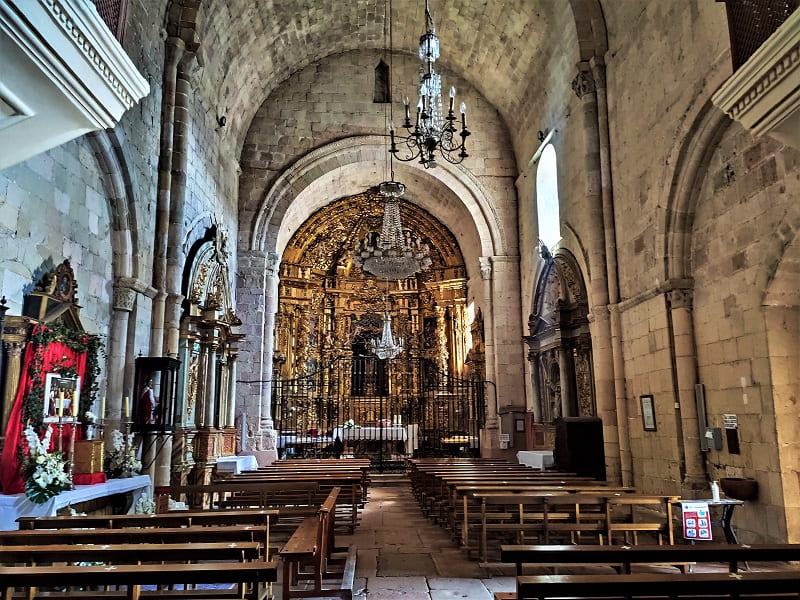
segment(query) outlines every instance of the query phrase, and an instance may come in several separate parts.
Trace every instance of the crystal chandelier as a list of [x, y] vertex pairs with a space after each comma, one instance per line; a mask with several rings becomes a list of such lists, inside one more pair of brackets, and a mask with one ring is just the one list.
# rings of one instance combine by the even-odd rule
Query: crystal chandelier
[[427, 254], [428, 246], [409, 232], [403, 232], [399, 208], [399, 199], [405, 191], [405, 186], [401, 183], [394, 181], [380, 183], [379, 190], [384, 199], [384, 211], [382, 227], [380, 234], [373, 232], [367, 234], [355, 254], [354, 263], [365, 271], [377, 276], [388, 279], [404, 279], [431, 267], [431, 259]]
[[456, 136], [457, 128], [453, 125], [457, 117], [454, 114], [455, 88], [451, 87], [449, 93], [449, 105], [447, 116], [443, 115], [441, 90], [441, 77], [434, 69], [434, 63], [439, 57], [439, 41], [426, 0], [425, 5], [425, 18], [426, 32], [420, 39], [419, 56], [424, 65], [421, 73], [415, 125], [412, 127], [408, 97], [404, 99], [405, 115], [403, 126], [408, 132], [407, 136], [397, 135], [392, 124], [390, 131], [391, 141], [390, 152], [400, 161], [410, 161], [419, 158], [420, 163], [426, 168], [433, 168], [437, 166], [437, 153], [452, 164], [459, 164], [468, 156], [465, 145], [466, 139], [470, 134], [466, 127], [466, 106], [464, 102], [460, 103], [461, 130], [458, 134], [460, 142]]
[[385, 309], [382, 320], [383, 324], [382, 331], [380, 338], [374, 338], [368, 342], [369, 350], [380, 359], [385, 360], [394, 358], [403, 351], [403, 337], [398, 337], [397, 341], [394, 340], [391, 328], [391, 314]]

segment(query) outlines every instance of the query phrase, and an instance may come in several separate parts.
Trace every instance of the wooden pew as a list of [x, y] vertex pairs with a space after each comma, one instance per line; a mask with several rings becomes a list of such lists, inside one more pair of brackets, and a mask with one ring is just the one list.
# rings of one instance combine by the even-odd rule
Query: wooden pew
[[39, 517], [18, 517], [19, 528], [23, 530], [40, 529], [95, 528], [152, 527], [226, 526], [231, 525], [260, 525], [268, 527], [279, 519], [279, 509], [256, 509], [251, 510], [202, 511], [196, 512], [183, 511], [157, 514], [97, 515]]
[[735, 545], [704, 543], [693, 545], [644, 545], [634, 546], [556, 545], [501, 545], [501, 562], [515, 564], [517, 575], [522, 575], [523, 564], [547, 565], [570, 564], [584, 564], [610, 566], [619, 566], [624, 573], [630, 573], [632, 564], [671, 564], [676, 565], [688, 563], [728, 563], [730, 573], [738, 573], [739, 565], [748, 561], [779, 562], [800, 561], [800, 544]]
[[258, 560], [263, 557], [263, 545], [258, 542], [194, 542], [190, 544], [169, 543], [87, 544], [49, 544], [0, 546], [0, 564], [9, 566], [18, 565], [33, 565], [54, 562], [74, 563], [78, 562], [115, 564], [139, 564], [143, 562], [184, 563], [200, 561], [210, 561], [215, 562], [230, 561], [241, 562]]
[[[251, 561], [240, 563], [158, 564], [148, 565], [88, 566], [42, 566], [0, 567], [0, 593], [3, 600], [10, 600], [15, 597], [14, 588], [22, 589], [24, 598], [42, 597], [37, 594], [37, 588], [69, 588], [65, 594], [48, 593], [47, 596], [88, 599], [113, 598], [115, 594], [107, 592], [76, 591], [77, 588], [89, 588], [99, 586], [127, 587], [126, 591], [115, 596], [132, 600], [147, 597], [162, 598], [174, 595], [183, 598], [199, 597], [191, 589], [174, 594], [161, 589], [151, 592], [142, 591], [142, 586], [163, 586], [231, 583], [240, 586], [238, 597], [255, 600], [261, 600], [265, 595], [265, 584], [276, 581], [277, 570], [274, 562]], [[204, 600], [231, 599], [231, 594], [223, 591], [200, 594]]]
[[517, 599], [522, 600], [543, 600], [568, 597], [576, 600], [597, 598], [612, 599], [670, 598], [716, 600], [727, 598], [752, 598], [776, 600], [781, 593], [795, 599], [800, 585], [800, 571], [770, 572], [669, 574], [661, 573], [642, 573], [619, 575], [563, 575], [521, 576], [517, 578]]
[[[356, 561], [356, 547], [350, 547], [341, 559], [334, 556], [340, 549], [336, 548], [334, 540], [335, 514], [335, 506], [340, 489], [334, 488], [321, 507], [317, 516], [304, 519], [297, 531], [292, 535], [279, 553], [283, 562], [282, 599], [310, 597], [336, 597], [351, 600]], [[314, 582], [311, 590], [293, 590], [292, 586], [296, 584], [299, 578], [309, 579]], [[340, 583], [334, 588], [324, 586], [323, 580], [332, 576], [338, 577]], [[341, 571], [329, 568], [337, 561], [342, 563]], [[310, 572], [301, 571], [302, 567], [312, 567]]]

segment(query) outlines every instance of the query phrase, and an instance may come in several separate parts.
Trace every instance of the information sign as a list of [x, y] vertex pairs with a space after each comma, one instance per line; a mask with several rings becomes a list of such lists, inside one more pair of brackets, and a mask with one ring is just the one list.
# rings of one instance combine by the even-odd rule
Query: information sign
[[712, 540], [711, 524], [709, 509], [707, 502], [681, 502], [684, 534], [684, 539], [695, 540]]

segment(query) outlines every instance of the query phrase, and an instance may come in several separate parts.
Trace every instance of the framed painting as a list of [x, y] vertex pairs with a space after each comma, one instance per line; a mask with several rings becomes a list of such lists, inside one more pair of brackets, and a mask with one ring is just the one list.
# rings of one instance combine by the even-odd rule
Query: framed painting
[[80, 394], [80, 377], [70, 378], [62, 377], [60, 373], [47, 373], [45, 379], [45, 387], [43, 411], [43, 421], [46, 423], [58, 423], [60, 413], [63, 420], [71, 420], [77, 415], [73, 415], [73, 405], [74, 395], [76, 391]]

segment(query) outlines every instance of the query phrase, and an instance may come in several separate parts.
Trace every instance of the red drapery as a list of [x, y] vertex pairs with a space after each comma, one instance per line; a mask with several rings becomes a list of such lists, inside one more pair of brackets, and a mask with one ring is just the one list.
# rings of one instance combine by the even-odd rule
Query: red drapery
[[[18, 456], [18, 449], [25, 443], [22, 434], [24, 427], [22, 420], [24, 398], [34, 383], [29, 376], [29, 367], [34, 358], [36, 350], [33, 343], [29, 343], [26, 348], [18, 391], [10, 414], [0, 464], [0, 486], [3, 494], [14, 494], [24, 492], [25, 484], [21, 474], [21, 466]], [[86, 353], [72, 350], [60, 342], [52, 342], [43, 349], [43, 363], [42, 376], [43, 380], [51, 370], [51, 365], [69, 366], [75, 369], [82, 383], [84, 381], [86, 364]], [[63, 436], [65, 449], [71, 435], [70, 426], [64, 426]], [[57, 440], [57, 433], [53, 432], [52, 439]], [[44, 397], [38, 400], [44, 407]]]

